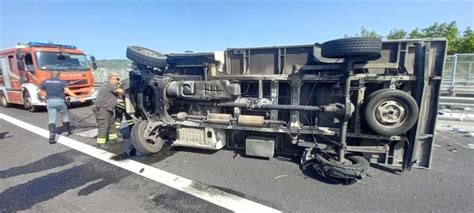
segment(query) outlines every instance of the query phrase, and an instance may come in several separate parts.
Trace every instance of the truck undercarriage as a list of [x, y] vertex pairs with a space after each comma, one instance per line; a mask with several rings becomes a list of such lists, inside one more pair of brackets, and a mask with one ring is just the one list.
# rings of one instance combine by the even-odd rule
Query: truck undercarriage
[[371, 38], [346, 38], [330, 41], [322, 44], [270, 47], [244, 48], [231, 48], [222, 53], [205, 53], [163, 54], [141, 47], [131, 46], [127, 48], [127, 57], [134, 61], [130, 77], [129, 99], [136, 117], [141, 120], [132, 129], [132, 142], [137, 149], [145, 154], [152, 154], [160, 151], [165, 140], [174, 146], [183, 146], [217, 150], [222, 148], [239, 149], [245, 150], [245, 155], [269, 158], [280, 154], [300, 156], [303, 166], [312, 166], [321, 174], [336, 178], [358, 178], [365, 172], [370, 163], [398, 166], [410, 170], [413, 166], [429, 168], [430, 164], [440, 85], [447, 42], [443, 39], [382, 41]]

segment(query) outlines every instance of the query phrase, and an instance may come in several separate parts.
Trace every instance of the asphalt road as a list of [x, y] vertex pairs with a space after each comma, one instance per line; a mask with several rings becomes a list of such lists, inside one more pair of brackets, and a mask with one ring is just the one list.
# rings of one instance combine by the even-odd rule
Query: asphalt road
[[[231, 150], [207, 151], [184, 148], [166, 148], [158, 154], [146, 157], [140, 156], [131, 159], [164, 171], [205, 184], [211, 187], [284, 212], [462, 212], [474, 212], [474, 150], [468, 148], [467, 144], [474, 143], [474, 139], [455, 133], [440, 132], [437, 137], [432, 169], [428, 170], [415, 169], [409, 173], [374, 165], [368, 171], [369, 176], [353, 184], [340, 183], [301, 173], [297, 159], [275, 158], [267, 160], [244, 157]], [[228, 208], [222, 207], [107, 163], [72, 149], [61, 144], [49, 145], [46, 139], [26, 129], [20, 128], [6, 121], [0, 119], [0, 212], [28, 211], [33, 212], [75, 212], [82, 211], [107, 212], [229, 212]], [[47, 130], [47, 116], [45, 112], [31, 113], [18, 108], [0, 108], [0, 112]], [[88, 106], [70, 109], [71, 120], [77, 122], [75, 133], [85, 132], [94, 128], [95, 122], [93, 117], [86, 117], [92, 113]], [[71, 138], [90, 145], [95, 143], [94, 138], [72, 135]], [[111, 147], [112, 152], [121, 153], [121, 144]]]

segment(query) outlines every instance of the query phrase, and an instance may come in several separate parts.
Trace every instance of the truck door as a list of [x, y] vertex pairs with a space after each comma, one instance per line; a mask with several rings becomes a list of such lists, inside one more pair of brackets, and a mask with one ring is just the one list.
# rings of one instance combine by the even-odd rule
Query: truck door
[[0, 77], [3, 77], [1, 78], [0, 79], [0, 85], [2, 85], [7, 89], [11, 88], [10, 80], [9, 69], [8, 67], [6, 58], [0, 58]]
[[11, 56], [8, 56], [9, 64], [8, 62], [10, 73], [9, 71], [10, 77], [11, 89], [16, 90], [21, 90], [21, 87], [22, 83], [20, 80], [19, 71], [17, 65], [17, 60], [13, 55], [9, 55]]

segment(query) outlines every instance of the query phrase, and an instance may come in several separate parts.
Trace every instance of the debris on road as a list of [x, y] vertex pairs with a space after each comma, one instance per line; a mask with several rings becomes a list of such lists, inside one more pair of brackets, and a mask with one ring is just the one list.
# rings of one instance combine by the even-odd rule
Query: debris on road
[[474, 149], [474, 144], [468, 144], [468, 148], [470, 149]]
[[451, 152], [452, 152], [456, 153], [457, 152], [457, 148], [453, 148], [453, 149], [448, 150]]
[[289, 175], [280, 175], [273, 178], [276, 180], [283, 177], [287, 177]]
[[455, 133], [467, 133], [469, 132], [462, 128], [458, 128], [456, 127], [451, 130]]
[[443, 146], [436, 144], [435, 144], [432, 146], [439, 148]]

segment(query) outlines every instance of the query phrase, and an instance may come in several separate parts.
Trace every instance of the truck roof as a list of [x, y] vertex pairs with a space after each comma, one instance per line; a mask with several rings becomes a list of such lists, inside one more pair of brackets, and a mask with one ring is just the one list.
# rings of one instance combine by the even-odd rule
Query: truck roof
[[19, 44], [12, 48], [4, 49], [5, 50], [0, 50], [0, 54], [10, 53], [12, 52], [16, 52], [17, 49], [21, 49], [23, 51], [33, 51], [31, 50], [38, 51], [48, 51], [55, 52], [59, 51], [60, 48], [62, 48], [64, 52], [71, 53], [83, 53], [80, 49], [79, 51], [75, 45], [56, 44], [52, 43], [34, 42], [29, 42], [26, 44]]

